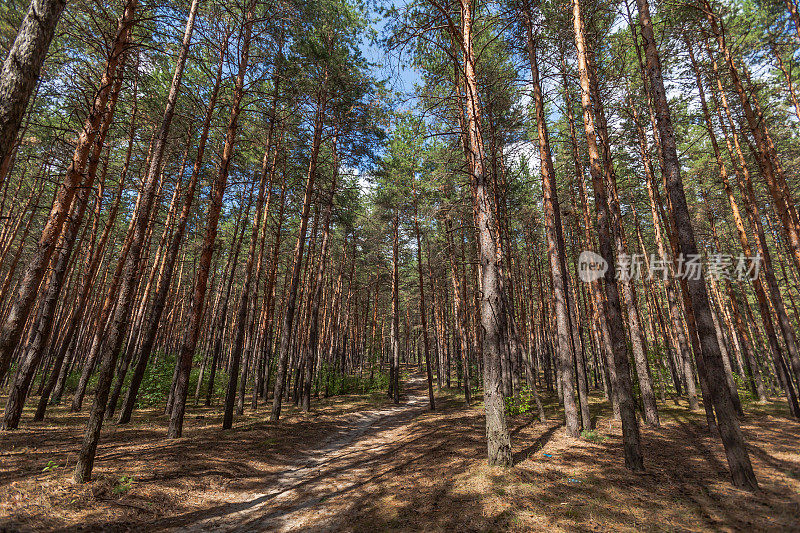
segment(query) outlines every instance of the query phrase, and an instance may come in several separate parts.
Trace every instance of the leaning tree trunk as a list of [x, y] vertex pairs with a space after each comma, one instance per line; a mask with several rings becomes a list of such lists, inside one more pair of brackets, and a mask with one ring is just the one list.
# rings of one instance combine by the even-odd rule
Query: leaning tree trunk
[[314, 280], [314, 289], [311, 295], [311, 308], [309, 318], [309, 324], [308, 345], [306, 351], [307, 355], [303, 379], [303, 386], [301, 402], [301, 409], [306, 412], [310, 411], [311, 393], [314, 372], [320, 352], [319, 331], [319, 310], [322, 299], [322, 292], [328, 252], [330, 237], [330, 222], [339, 173], [339, 162], [335, 135], [332, 142], [333, 162], [333, 174], [331, 184], [326, 196], [322, 222], [323, 235]]
[[[156, 293], [138, 352], [135, 357], [137, 362], [118, 419], [118, 424], [124, 424], [130, 421], [138, 393], [155, 341], [156, 336], [172, 282], [174, 268], [195, 196], [212, 117], [220, 87], [225, 53], [225, 49], [223, 45], [217, 69], [214, 86], [211, 92], [192, 172], [177, 225], [166, 252], [162, 271], [164, 276], [158, 279]], [[193, 0], [192, 12], [196, 12], [197, 0]], [[187, 33], [190, 33], [189, 22], [187, 22]], [[190, 22], [194, 19], [190, 11]], [[188, 41], [185, 36], [184, 41], [188, 45]]]
[[540, 82], [535, 38], [533, 32], [529, 8], [523, 15], [527, 33], [527, 43], [533, 90], [533, 96], [537, 127], [543, 198], [543, 206], [548, 253], [553, 285], [553, 294], [556, 324], [556, 344], [558, 367], [563, 395], [566, 434], [572, 437], [578, 437], [582, 421], [586, 429], [591, 429], [588, 409], [582, 413], [583, 419], [579, 420], [578, 406], [575, 399], [576, 386], [567, 298], [568, 282], [566, 267], [563, 232], [554, 167], [550, 150], [549, 137]]
[[[247, 328], [250, 301], [253, 295], [253, 269], [257, 247], [259, 232], [264, 206], [265, 193], [267, 186], [267, 166], [268, 154], [264, 155], [264, 167], [261, 174], [255, 214], [253, 219], [247, 260], [244, 272], [244, 278], [241, 290], [241, 294], [235, 320], [235, 337], [230, 356], [229, 375], [224, 404], [224, 411], [222, 429], [230, 429], [232, 426], [238, 379], [244, 345], [246, 341], [245, 336]], [[269, 142], [267, 150], [269, 152]]]
[[109, 56], [99, 85], [95, 93], [93, 103], [77, 140], [76, 147], [64, 179], [58, 189], [56, 197], [24, 274], [18, 285], [17, 291], [11, 308], [0, 330], [0, 382], [4, 378], [27, 321], [41, 282], [60, 236], [74, 197], [84, 180], [84, 172], [90, 150], [98, 134], [118, 69], [128, 49], [131, 29], [134, 23], [133, 16], [138, 0], [129, 0], [119, 21]]
[[[727, 168], [720, 151], [707, 103], [699, 69], [695, 59], [691, 44], [687, 41], [687, 47], [694, 72], [705, 122], [714, 153], [723, 187], [730, 204], [735, 226], [742, 249], [747, 257], [752, 255], [747, 234], [741, 214], [730, 183]], [[765, 331], [767, 335], [771, 352], [775, 360], [780, 359], [780, 348], [775, 333], [764, 288], [760, 279], [756, 278], [752, 282], [762, 312]], [[749, 202], [745, 188], [741, 188], [746, 206], [750, 206], [748, 213], [750, 220], [755, 224], [758, 216]], [[730, 280], [727, 280], [728, 290], [737, 323], [741, 321], [736, 305]], [[752, 371], [748, 377], [753, 390], [759, 395], [759, 400], [763, 399], [763, 385], [757, 388]], [[742, 335], [741, 346], [746, 362], [750, 356], [750, 350], [746, 336]], [[750, 184], [749, 177], [740, 177], [740, 172], [736, 170], [740, 184]], [[791, 400], [793, 395], [789, 394], [789, 405], [797, 417], [796, 402]], [[717, 107], [719, 117], [723, 126], [721, 110]], [[726, 134], [726, 141], [730, 151], [730, 142]], [[745, 165], [743, 172], [749, 174]], [[733, 388], [732, 395], [738, 394]], [[744, 329], [736, 327], [741, 333]], [[760, 374], [756, 377], [760, 383]], [[734, 402], [739, 398], [735, 395]], [[716, 62], [714, 66], [716, 72]]]
[[28, 390], [44, 353], [45, 344], [49, 338], [55, 317], [55, 311], [63, 286], [78, 232], [82, 223], [88, 203], [88, 195], [94, 182], [106, 135], [113, 121], [114, 110], [123, 80], [123, 67], [121, 63], [114, 85], [99, 134], [96, 138], [84, 186], [77, 194], [66, 228], [61, 237], [60, 250], [54, 262], [53, 269], [38, 315], [33, 336], [25, 351], [7, 401], [3, 424], [3, 429], [17, 429]]
[[[156, 293], [149, 316], [144, 320], [145, 325], [137, 352], [132, 355], [136, 362], [130, 384], [119, 415], [118, 423], [123, 424], [129, 421], [133, 410], [138, 392], [155, 339], [156, 334], [165, 305], [171, 283], [174, 267], [194, 197], [199, 175], [199, 168], [202, 161], [211, 118], [219, 88], [224, 55], [224, 50], [219, 60], [215, 84], [211, 94], [203, 128], [200, 138], [192, 174], [187, 189], [176, 229], [165, 252], [164, 260], [156, 286]], [[200, 0], [192, 0], [180, 52], [178, 57], [174, 79], [180, 80], [187, 56], [195, 19]]]
[[225, 142], [218, 172], [212, 187], [207, 218], [207, 224], [199, 263], [194, 285], [189, 319], [179, 351], [177, 373], [174, 383], [174, 392], [167, 438], [181, 438], [192, 362], [199, 337], [205, 297], [222, 204], [234, 151], [242, 100], [244, 95], [244, 80], [249, 60], [255, 4], [255, 0], [251, 0], [247, 11], [241, 38], [242, 47], [227, 130]]
[[66, 4], [66, 0], [32, 0], [20, 27], [16, 38], [0, 71], [0, 164], [4, 166], [11, 153], [21, 123], [30, 98], [33, 92], [53, 37], [58, 22]]
[[[728, 101], [723, 89], [716, 60], [707, 47], [719, 95], [719, 99], [711, 92], [717, 105], [718, 116], [731, 160], [740, 162], [734, 168], [740, 192], [763, 265], [765, 285], [759, 277], [752, 280], [755, 293], [776, 372], [785, 383], [785, 391], [790, 409], [795, 417], [800, 416], [800, 410], [793, 384], [791, 373], [784, 371], [782, 348], [778, 340], [774, 322], [778, 323], [790, 361], [798, 361], [798, 349], [794, 331], [788, 319], [782, 297], [775, 278], [772, 263], [750, 174], [734, 123]], [[752, 256], [743, 225], [740, 229], [741, 216], [737, 209], [733, 212], [737, 227], [737, 232], [744, 251], [747, 256]], [[731, 126], [730, 137], [725, 121], [726, 117]], [[728, 187], [729, 200], [734, 201], [730, 187]], [[795, 375], [800, 376], [800, 371]]]
[[151, 217], [164, 154], [168, 140], [171, 124], [175, 112], [187, 51], [183, 46], [179, 55], [161, 122], [152, 146], [149, 164], [146, 173], [139, 208], [135, 218], [130, 248], [124, 264], [122, 280], [116, 306], [103, 347], [96, 393], [88, 425], [75, 471], [74, 478], [77, 483], [85, 482], [90, 479], [95, 455], [117, 359], [128, 330], [128, 325], [138, 286], [138, 277], [143, 246], [151, 225]]
[[[706, 367], [720, 434], [726, 453], [734, 485], [754, 491], [758, 487], [733, 403], [725, 379], [721, 353], [713, 323], [705, 281], [702, 276], [696, 279], [687, 280], [691, 305], [693, 310], [704, 363]], [[647, 0], [637, 0], [651, 92], [655, 108], [659, 135], [661, 143], [663, 167], [672, 208], [671, 217], [677, 230], [680, 250], [684, 257], [695, 257], [698, 252], [680, 173], [680, 163], [678, 159], [673, 127], [662, 74], [661, 66]]]
[[280, 414], [285, 386], [291, 339], [292, 327], [294, 322], [298, 290], [312, 196], [317, 171], [318, 157], [322, 140], [322, 134], [326, 104], [324, 85], [317, 96], [317, 101], [312, 148], [307, 176], [297, 241], [294, 250], [292, 267], [281, 330], [281, 336], [271, 417], [271, 422], [278, 422]]

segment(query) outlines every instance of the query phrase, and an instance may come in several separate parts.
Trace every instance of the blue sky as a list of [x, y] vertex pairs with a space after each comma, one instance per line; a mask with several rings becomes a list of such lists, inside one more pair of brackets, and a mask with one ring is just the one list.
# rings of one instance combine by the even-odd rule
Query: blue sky
[[[378, 43], [372, 43], [369, 38], [365, 35], [361, 43], [360, 49], [367, 60], [377, 65], [375, 75], [380, 79], [389, 79], [393, 90], [412, 96], [415, 83], [419, 83], [421, 79], [418, 72], [408, 66], [408, 58], [399, 59], [396, 53], [389, 53]], [[383, 39], [387, 37], [385, 19], [378, 18], [373, 26], [378, 33], [378, 39]], [[399, 8], [405, 0], [389, 0]], [[369, 16], [377, 18], [378, 14], [372, 11]]]

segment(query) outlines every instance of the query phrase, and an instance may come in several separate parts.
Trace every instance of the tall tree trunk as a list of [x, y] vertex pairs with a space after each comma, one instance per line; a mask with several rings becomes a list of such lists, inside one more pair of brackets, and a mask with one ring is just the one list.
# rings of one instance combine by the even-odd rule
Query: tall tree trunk
[[315, 115], [314, 129], [312, 145], [304, 195], [297, 241], [294, 250], [292, 268], [282, 323], [278, 362], [271, 415], [271, 422], [278, 422], [287, 379], [286, 376], [289, 359], [289, 352], [297, 302], [297, 295], [303, 258], [310, 209], [318, 163], [318, 158], [321, 145], [327, 99], [323, 81], [323, 85], [317, 95], [317, 107]]
[[[723, 444], [725, 449], [734, 485], [751, 490], [757, 489], [757, 482], [752, 467], [729, 390], [725, 382], [722, 358], [711, 315], [709, 300], [704, 280], [701, 275], [698, 279], [686, 280], [702, 352], [701, 356], [707, 369], [711, 395]], [[647, 62], [647, 69], [661, 144], [663, 168], [672, 209], [670, 214], [678, 234], [679, 250], [687, 259], [698, 255], [698, 251], [680, 173], [680, 169], [671, 117], [662, 75], [660, 59], [657, 48], [647, 0], [637, 0], [641, 29]]]
[[589, 430], [591, 424], [588, 411], [580, 413], [584, 416], [579, 420], [578, 405], [575, 400], [576, 385], [567, 298], [568, 294], [568, 277], [566, 269], [564, 238], [554, 168], [550, 149], [549, 136], [540, 81], [535, 37], [533, 32], [530, 8], [526, 4], [526, 11], [523, 15], [527, 34], [527, 46], [532, 79], [533, 97], [537, 127], [543, 198], [543, 206], [548, 253], [553, 286], [556, 328], [556, 344], [558, 367], [563, 393], [566, 434], [577, 439], [582, 424]]
[[[591, 52], [587, 54], [589, 83], [596, 122], [596, 130], [600, 144], [609, 205], [611, 231], [616, 249], [618, 259], [622, 264], [623, 258], [628, 257], [627, 242], [623, 225], [615, 171], [612, 158], [607, 122], [594, 63], [594, 56]], [[637, 308], [635, 290], [630, 276], [632, 265], [627, 268], [620, 268], [619, 284], [625, 309], [624, 316], [627, 320], [628, 331], [642, 400], [645, 421], [648, 426], [656, 427], [660, 425], [646, 352], [646, 344]]]
[[[750, 225], [756, 239], [757, 247], [764, 262], [763, 268], [769, 292], [760, 278], [756, 277], [752, 282], [763, 324], [769, 350], [777, 373], [781, 374], [781, 378], [786, 384], [785, 391], [790, 410], [796, 418], [800, 415], [800, 410], [790, 374], [784, 372], [783, 353], [774, 324], [777, 321], [788, 350], [797, 349], [792, 328], [788, 324], [781, 296], [775, 282], [768, 251], [748, 165], [743, 153], [725, 92], [722, 87], [717, 64], [709, 48], [707, 48], [719, 94], [719, 100], [712, 90], [712, 99], [715, 103], [719, 120], [731, 160], [738, 163], [734, 168], [739, 188]], [[723, 179], [723, 185], [731, 205], [738, 237], [744, 253], [751, 258], [752, 253], [744, 223], [727, 179]], [[785, 321], [775, 320], [773, 309], [778, 313], [782, 310]], [[729, 134], [726, 117], [732, 128]], [[773, 283], [768, 283], [771, 276]], [[757, 373], [758, 367], [753, 365]], [[722, 178], [728, 178], [726, 173]], [[729, 287], [729, 294], [733, 294]]]
[[452, 221], [448, 214], [445, 220], [445, 227], [447, 243], [447, 251], [449, 259], [451, 284], [453, 291], [453, 302], [460, 352], [463, 377], [463, 384], [466, 404], [471, 405], [471, 394], [468, 358], [469, 346], [469, 342], [466, 330], [467, 326], [466, 321], [466, 312], [464, 308], [464, 297], [462, 293], [459, 278], [458, 267], [454, 250]]
[[[0, 165], [6, 166], [11, 154], [21, 122], [38, 79], [58, 22], [66, 4], [66, 0], [32, 0], [19, 29], [17, 36], [9, 51], [0, 71]], [[4, 173], [0, 173], [0, 182], [2, 182]]]
[[207, 224], [198, 269], [195, 279], [189, 319], [178, 354], [178, 370], [174, 385], [174, 394], [167, 438], [181, 438], [192, 363], [198, 342], [209, 273], [218, 229], [218, 224], [238, 131], [238, 124], [244, 92], [244, 79], [249, 64], [252, 30], [255, 6], [255, 0], [251, 0], [248, 5], [241, 33], [241, 49], [230, 114], [226, 131], [226, 138], [217, 176], [212, 186], [207, 217]]
[[480, 321], [483, 338], [483, 377], [488, 459], [489, 465], [508, 466], [512, 464], [512, 449], [505, 415], [502, 389], [501, 362], [503, 355], [503, 325], [506, 319], [505, 300], [503, 289], [499, 250], [499, 238], [488, 180], [485, 171], [485, 157], [481, 132], [481, 108], [476, 76], [476, 60], [473, 45], [472, 3], [468, 0], [460, 0], [462, 25], [461, 36], [464, 55], [463, 76], [470, 158], [470, 168], [476, 226], [478, 235], [480, 310]]
[[604, 309], [611, 337], [610, 342], [613, 353], [613, 363], [616, 374], [616, 395], [619, 406], [622, 423], [625, 463], [628, 468], [634, 471], [640, 471], [644, 469], [640, 446], [639, 428], [634, 405], [625, 337], [622, 325], [622, 315], [618, 289], [614, 277], [616, 271], [612, 240], [610, 215], [608, 205], [608, 198], [597, 143], [592, 108], [591, 93], [588, 69], [589, 65], [588, 51], [586, 45], [585, 30], [582, 17], [580, 0], [573, 0], [573, 19], [581, 89], [581, 99], [593, 187], [594, 186], [599, 250], [608, 267], [602, 279], [605, 294]]
[[[231, 429], [233, 421], [234, 402], [236, 398], [237, 384], [248, 322], [249, 306], [250, 301], [254, 296], [253, 281], [253, 268], [255, 261], [260, 228], [266, 220], [263, 215], [265, 208], [265, 193], [268, 185], [271, 194], [273, 174], [269, 170], [269, 155], [271, 139], [267, 139], [267, 147], [263, 159], [255, 216], [253, 218], [249, 248], [247, 260], [245, 267], [240, 299], [235, 321], [236, 326], [234, 342], [231, 353], [231, 363], [229, 369], [229, 380], [226, 391], [222, 429]], [[242, 378], [246, 378], [246, 372], [242, 371]], [[244, 396], [244, 389], [241, 394], [242, 403]], [[241, 384], [243, 390], [245, 382]], [[267, 203], [266, 210], [270, 208]], [[265, 226], [262, 231], [267, 231]]]
[[[138, 393], [155, 341], [158, 329], [170, 290], [176, 262], [194, 200], [214, 109], [215, 108], [221, 82], [226, 48], [222, 45], [214, 85], [210, 95], [193, 167], [176, 228], [165, 254], [162, 272], [156, 286], [156, 292], [138, 352], [135, 356], [136, 364], [118, 419], [119, 424], [129, 423]], [[182, 54], [187, 50], [190, 42], [193, 25], [199, 1], [193, 0], [184, 36]]]
[[301, 409], [305, 412], [310, 411], [311, 391], [315, 369], [320, 350], [319, 333], [319, 309], [322, 302], [322, 293], [329, 246], [330, 246], [330, 222], [339, 174], [339, 165], [337, 141], [335, 136], [332, 142], [333, 164], [331, 184], [324, 200], [324, 209], [322, 223], [323, 236], [314, 276], [314, 290], [310, 296], [311, 308], [309, 316], [309, 328], [307, 354], [303, 379], [303, 390], [301, 402]]
[[395, 403], [399, 403], [399, 384], [400, 344], [399, 321], [399, 214], [395, 213], [392, 220], [392, 273], [391, 310], [390, 341], [391, 345], [390, 362], [390, 374], [389, 395]]
[[101, 157], [106, 135], [113, 121], [114, 111], [123, 80], [123, 67], [121, 63], [107, 106], [99, 134], [96, 139], [88, 166], [84, 187], [78, 192], [64, 231], [61, 236], [61, 241], [58, 254], [53, 262], [53, 268], [34, 327], [33, 337], [25, 348], [23, 357], [8, 398], [3, 423], [3, 429], [17, 429], [25, 400], [36, 370], [44, 354], [45, 344], [49, 339], [55, 317], [56, 305], [61, 294], [78, 232], [83, 220], [88, 203], [88, 195], [94, 183], [98, 164]]
[[419, 284], [420, 302], [420, 316], [422, 328], [424, 354], [428, 388], [429, 402], [430, 411], [435, 411], [435, 399], [433, 391], [433, 382], [431, 365], [427, 324], [427, 310], [425, 298], [422, 251], [418, 213], [418, 202], [416, 186], [416, 176], [411, 176], [412, 182], [412, 193], [414, 197], [414, 221], [417, 251], [418, 280]]

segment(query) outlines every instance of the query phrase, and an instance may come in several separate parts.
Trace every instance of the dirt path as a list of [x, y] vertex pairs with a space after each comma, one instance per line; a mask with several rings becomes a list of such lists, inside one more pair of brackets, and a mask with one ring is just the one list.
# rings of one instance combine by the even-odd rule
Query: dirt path
[[[87, 416], [56, 409], [46, 422], [29, 424], [15, 432], [0, 432], [0, 531], [116, 532], [139, 531], [298, 531], [395, 532], [498, 531], [800, 531], [800, 453], [800, 424], [790, 418], [784, 402], [746, 403], [743, 427], [761, 488], [757, 494], [746, 493], [731, 486], [720, 439], [704, 430], [704, 414], [671, 404], [661, 404], [662, 428], [641, 428], [647, 472], [633, 475], [623, 467], [620, 428], [610, 423], [611, 407], [597, 395], [592, 400], [598, 423], [595, 439], [569, 439], [563, 432], [563, 417], [554, 394], [545, 397], [548, 420], [543, 424], [528, 412], [509, 419], [515, 463], [513, 470], [485, 467], [485, 422], [481, 404], [465, 407], [459, 391], [437, 391], [437, 412], [429, 412], [424, 376], [416, 375], [404, 382], [402, 404], [390, 405], [384, 394], [333, 397], [318, 401], [310, 414], [287, 405], [285, 419], [277, 426], [266, 422], [264, 409], [241, 416], [233, 430], [220, 430], [218, 407], [193, 409], [183, 439], [165, 439], [166, 418], [160, 412], [142, 412], [130, 427], [109, 426], [103, 436], [92, 483], [77, 485], [71, 482], [71, 471]], [[120, 488], [122, 478], [131, 482]]]
[[170, 518], [168, 525], [161, 521], [143, 526], [142, 530], [211, 532], [218, 531], [321, 531], [336, 528], [345, 517], [340, 515], [341, 503], [351, 503], [347, 493], [392, 472], [392, 467], [381, 470], [387, 456], [403, 445], [405, 427], [427, 407], [424, 377], [414, 375], [405, 385], [405, 394], [399, 405], [357, 413], [349, 416], [341, 429], [328, 437], [321, 445], [289, 464], [281, 475], [264, 479], [264, 493], [232, 493], [226, 498], [231, 503], [204, 511]]

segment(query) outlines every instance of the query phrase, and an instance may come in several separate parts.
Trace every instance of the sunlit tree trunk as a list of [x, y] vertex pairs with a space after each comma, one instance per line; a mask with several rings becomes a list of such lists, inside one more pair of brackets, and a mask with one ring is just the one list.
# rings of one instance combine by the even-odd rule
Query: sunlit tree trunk
[[[742, 198], [751, 228], [756, 239], [756, 244], [763, 261], [762, 269], [767, 283], [766, 289], [760, 277], [752, 280], [753, 287], [759, 307], [765, 334], [776, 372], [786, 384], [785, 391], [790, 408], [795, 416], [800, 415], [800, 408], [790, 374], [783, 370], [787, 368], [784, 363], [783, 348], [780, 343], [773, 323], [778, 322], [780, 330], [788, 350], [797, 350], [794, 334], [786, 316], [781, 296], [774, 278], [771, 262], [749, 171], [739, 140], [739, 135], [733, 126], [732, 115], [721, 82], [716, 61], [708, 50], [720, 99], [712, 91], [712, 98], [716, 105], [718, 117], [725, 138], [729, 156], [734, 163], [734, 169]], [[747, 232], [728, 180], [724, 178], [723, 185], [731, 205], [738, 237], [745, 255], [752, 257], [753, 253], [748, 240]], [[731, 126], [730, 132], [726, 124], [726, 117]], [[775, 316], [776, 312], [780, 316], [782, 310], [783, 320]]]
[[625, 336], [622, 326], [622, 315], [618, 290], [615, 279], [616, 265], [612, 244], [611, 223], [607, 195], [596, 137], [592, 108], [591, 93], [588, 69], [589, 61], [580, 1], [573, 0], [572, 9], [576, 47], [578, 52], [578, 67], [581, 90], [581, 99], [590, 165], [590, 171], [595, 192], [596, 222], [600, 254], [606, 262], [607, 270], [602, 280], [606, 298], [603, 306], [610, 332], [614, 366], [616, 373], [616, 394], [622, 423], [625, 463], [632, 471], [640, 471], [644, 468], [640, 447], [639, 427], [635, 412], [635, 404], [633, 398]]
[[420, 229], [418, 213], [418, 202], [416, 186], [417, 177], [412, 175], [412, 193], [414, 197], [414, 223], [417, 251], [418, 282], [420, 297], [420, 317], [422, 326], [423, 344], [429, 399], [429, 405], [431, 411], [435, 410], [435, 399], [433, 389], [433, 383], [428, 334], [427, 326], [427, 310], [425, 298], [422, 252], [422, 247], [420, 235]]
[[201, 250], [201, 255], [194, 283], [190, 314], [178, 355], [178, 370], [174, 385], [174, 394], [167, 438], [180, 438], [182, 433], [191, 367], [199, 336], [209, 273], [218, 229], [218, 224], [238, 131], [240, 113], [245, 90], [244, 83], [249, 61], [255, 5], [255, 0], [248, 4], [241, 34], [241, 48], [230, 114], [227, 125], [225, 142], [218, 172], [212, 186], [207, 217], [207, 225]]
[[565, 427], [568, 436], [578, 437], [582, 422], [586, 429], [590, 429], [591, 425], [588, 409], [581, 409], [582, 420], [579, 420], [579, 410], [576, 401], [576, 386], [569, 316], [567, 300], [568, 294], [568, 278], [566, 270], [565, 248], [555, 173], [551, 154], [538, 66], [536, 44], [529, 9], [523, 14], [527, 35], [527, 45], [531, 74], [534, 106], [537, 126], [543, 197], [543, 208], [549, 261], [553, 285], [553, 293], [555, 312], [556, 344], [558, 367], [563, 393], [563, 402], [566, 422]]
[[475, 218], [478, 237], [480, 309], [480, 323], [483, 336], [483, 377], [488, 459], [490, 465], [512, 465], [512, 451], [505, 413], [502, 390], [501, 361], [503, 354], [503, 343], [502, 334], [506, 311], [499, 259], [499, 239], [489, 184], [484, 170], [485, 159], [481, 129], [481, 109], [477, 84], [473, 39], [472, 4], [467, 0], [460, 0], [461, 12], [461, 36], [464, 55], [463, 76], [470, 157], [470, 166]]
[[66, 224], [66, 228], [62, 234], [58, 253], [53, 262], [53, 269], [34, 326], [33, 336], [24, 350], [20, 366], [9, 393], [3, 423], [3, 429], [17, 429], [25, 400], [36, 370], [44, 354], [45, 344], [49, 339], [55, 317], [56, 308], [71, 261], [72, 251], [76, 243], [76, 237], [83, 220], [88, 203], [88, 195], [94, 183], [106, 136], [113, 121], [114, 111], [122, 84], [124, 64], [121, 64], [116, 78], [99, 133], [95, 140], [87, 171], [87, 177], [82, 188], [77, 194]]
[[322, 140], [322, 135], [327, 99], [323, 81], [323, 86], [315, 97], [317, 97], [312, 146], [301, 213], [297, 240], [293, 254], [291, 274], [286, 298], [282, 323], [273, 402], [270, 418], [272, 422], [278, 422], [282, 404], [284, 391], [287, 386], [287, 369], [289, 361], [289, 353], [297, 303], [297, 294], [299, 286], [309, 215], [316, 176], [318, 163], [318, 157]]
[[[94, 95], [93, 102], [77, 140], [75, 149], [64, 179], [58, 188], [58, 192], [33, 253], [20, 282], [11, 308], [0, 329], [0, 382], [4, 378], [38, 293], [38, 289], [60, 236], [75, 195], [84, 180], [84, 173], [91, 148], [99, 132], [108, 101], [112, 91], [114, 80], [128, 50], [131, 29], [134, 23], [133, 17], [137, 4], [137, 0], [129, 0], [120, 19], [100, 83]], [[16, 127], [12, 133], [16, 135]]]

